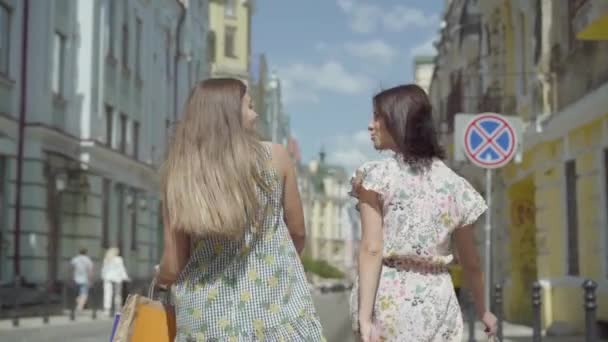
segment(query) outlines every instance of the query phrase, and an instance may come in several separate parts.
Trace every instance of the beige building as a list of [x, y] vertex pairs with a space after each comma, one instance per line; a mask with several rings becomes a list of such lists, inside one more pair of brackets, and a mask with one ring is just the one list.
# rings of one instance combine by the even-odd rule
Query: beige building
[[428, 93], [433, 74], [433, 72], [435, 65], [434, 60], [434, 56], [414, 56], [414, 83], [422, 88]]
[[[598, 283], [598, 322], [608, 320], [608, 236], [605, 229], [608, 222], [608, 67], [608, 44], [599, 41], [608, 39], [608, 6], [603, 0], [563, 1], [481, 1], [452, 0], [447, 6], [430, 93], [437, 117], [447, 127], [445, 141], [449, 151], [453, 153], [452, 134], [454, 114], [489, 112], [518, 116], [525, 122], [521, 163], [513, 162], [497, 172], [493, 194], [493, 280], [504, 284], [504, 311], [507, 319], [527, 323], [532, 320], [530, 288], [537, 279], [542, 285], [542, 326], [552, 333], [572, 331], [580, 333], [584, 330], [583, 281], [590, 278]], [[464, 164], [451, 163], [477, 185], [483, 185], [480, 170]]]
[[249, 71], [251, 51], [251, 21], [254, 9], [254, 4], [253, 0], [211, 0], [209, 11], [209, 23], [211, 32], [208, 38], [208, 44], [211, 48], [210, 54], [211, 58], [211, 73], [212, 77], [232, 77], [240, 79], [248, 83], [249, 79]]
[[314, 259], [323, 260], [345, 272], [349, 278], [354, 271], [356, 246], [359, 234], [359, 226], [358, 215], [353, 215], [354, 203], [348, 194], [350, 187], [349, 180], [343, 168], [325, 163], [324, 152], [320, 152], [320, 159], [309, 162], [308, 169], [301, 173], [302, 177], [301, 183], [302, 195], [307, 221], [307, 254]]

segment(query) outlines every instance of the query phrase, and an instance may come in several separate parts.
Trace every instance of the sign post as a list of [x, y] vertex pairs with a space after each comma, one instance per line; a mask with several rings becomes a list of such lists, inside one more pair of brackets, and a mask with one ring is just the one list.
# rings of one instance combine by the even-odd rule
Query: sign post
[[486, 215], [484, 243], [485, 258], [484, 262], [485, 290], [484, 296], [486, 305], [489, 306], [491, 298], [492, 250], [492, 240], [491, 236], [492, 230], [492, 183], [493, 169], [499, 168], [509, 163], [515, 155], [518, 143], [516, 131], [507, 119], [498, 114], [490, 113], [485, 113], [474, 116], [466, 126], [464, 130], [463, 140], [464, 151], [469, 160], [475, 165], [486, 169], [486, 200], [488, 208]]

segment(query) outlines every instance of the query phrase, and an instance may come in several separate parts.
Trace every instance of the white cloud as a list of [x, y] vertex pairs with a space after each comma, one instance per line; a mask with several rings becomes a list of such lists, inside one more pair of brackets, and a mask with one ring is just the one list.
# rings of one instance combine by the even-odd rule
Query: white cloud
[[348, 172], [352, 172], [359, 166], [366, 161], [378, 158], [378, 154], [374, 149], [368, 132], [363, 129], [350, 134], [340, 135], [334, 138], [329, 148], [328, 155], [328, 161], [331, 163], [343, 166]]
[[339, 165], [344, 167], [347, 171], [351, 171], [355, 170], [358, 166], [362, 164], [370, 158], [359, 148], [355, 147], [347, 147], [345, 148], [337, 149], [333, 151], [328, 155], [328, 159], [330, 163]]
[[361, 130], [354, 134], [353, 133], [354, 142], [357, 142], [355, 143], [363, 145], [366, 144], [371, 144], [371, 140], [370, 133], [366, 130]]
[[350, 13], [351, 19], [350, 26], [355, 32], [364, 33], [370, 33], [376, 30], [378, 24], [382, 17], [382, 9], [376, 6], [368, 5], [358, 5], [355, 7], [353, 7]]
[[346, 43], [345, 48], [347, 52], [354, 56], [374, 62], [380, 62], [388, 65], [394, 59], [397, 54], [396, 50], [381, 39], [376, 39], [365, 42], [357, 43]]
[[289, 104], [298, 103], [315, 103], [315, 104], [320, 102], [319, 96], [312, 90], [307, 88], [297, 88], [291, 80], [285, 79], [281, 82], [282, 90], [282, 94], [284, 102]]
[[416, 46], [411, 49], [411, 54], [412, 56], [421, 55], [436, 55], [436, 49], [433, 44], [436, 38], [433, 36], [422, 43]]
[[286, 102], [292, 101], [311, 102], [318, 99], [318, 92], [331, 92], [350, 95], [360, 94], [370, 90], [373, 85], [372, 80], [366, 76], [353, 73], [346, 70], [342, 64], [334, 61], [330, 61], [319, 65], [296, 63], [290, 65], [279, 69], [279, 74], [283, 82]]
[[348, 12], [352, 10], [354, 4], [353, 0], [337, 0], [337, 3], [338, 5], [343, 11]]
[[396, 5], [392, 7], [382, 7], [377, 4], [370, 1], [356, 0], [337, 0], [338, 7], [349, 16], [350, 26], [353, 31], [361, 33], [370, 33], [382, 28], [388, 31], [395, 32], [401, 32], [409, 28], [424, 28], [436, 26], [439, 20], [437, 15], [433, 14], [426, 14], [418, 9], [401, 5]]
[[406, 7], [401, 5], [399, 5], [384, 14], [383, 20], [383, 25], [387, 30], [395, 32], [401, 32], [410, 27], [425, 27], [436, 26], [439, 20], [437, 15], [425, 15], [420, 9]]
[[324, 51], [328, 49], [328, 44], [324, 42], [317, 42], [315, 45], [315, 50], [320, 51]]

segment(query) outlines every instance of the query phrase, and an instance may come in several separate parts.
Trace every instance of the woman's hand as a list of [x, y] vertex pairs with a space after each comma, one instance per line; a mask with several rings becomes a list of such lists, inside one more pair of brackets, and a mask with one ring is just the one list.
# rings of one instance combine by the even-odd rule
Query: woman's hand
[[489, 311], [487, 311], [482, 315], [481, 320], [482, 324], [483, 323], [485, 328], [484, 331], [488, 336], [489, 337], [496, 336], [497, 330], [497, 319], [494, 314]]
[[379, 337], [377, 333], [377, 331], [371, 319], [367, 320], [360, 320], [359, 325], [359, 332], [361, 336], [361, 341], [364, 342], [377, 342], [379, 341]]

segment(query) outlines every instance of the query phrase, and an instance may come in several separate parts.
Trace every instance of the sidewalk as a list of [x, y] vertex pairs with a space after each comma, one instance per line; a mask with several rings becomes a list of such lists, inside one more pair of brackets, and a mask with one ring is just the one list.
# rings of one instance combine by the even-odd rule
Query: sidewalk
[[[503, 340], [500, 342], [531, 342], [533, 331], [531, 327], [503, 322]], [[580, 342], [585, 341], [585, 337], [581, 335], [579, 336], [563, 336], [559, 337], [553, 336], [542, 336], [542, 342]], [[487, 337], [483, 331], [483, 326], [478, 322], [475, 327], [475, 337], [476, 341], [487, 341]], [[468, 326], [466, 321], [465, 323], [465, 329], [463, 338], [463, 342], [468, 342]], [[601, 342], [608, 341], [601, 339]]]
[[43, 328], [48, 327], [55, 327], [68, 326], [96, 322], [105, 322], [103, 321], [112, 322], [111, 318], [105, 315], [100, 311], [97, 312], [97, 319], [92, 319], [92, 310], [85, 310], [84, 312], [76, 313], [74, 322], [70, 320], [69, 311], [65, 311], [64, 315], [49, 316], [49, 323], [45, 324], [42, 317], [28, 317], [19, 319], [19, 327], [13, 327], [11, 319], [6, 319], [0, 320], [0, 336], [3, 331], [11, 331]]

